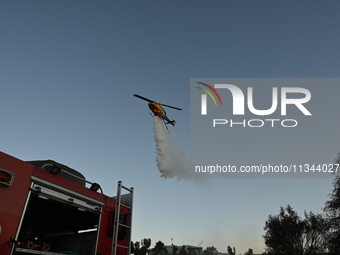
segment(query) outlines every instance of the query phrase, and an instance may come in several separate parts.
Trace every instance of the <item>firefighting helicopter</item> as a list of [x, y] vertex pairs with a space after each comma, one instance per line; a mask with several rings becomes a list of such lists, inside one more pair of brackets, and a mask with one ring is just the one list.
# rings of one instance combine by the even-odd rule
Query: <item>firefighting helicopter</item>
[[[167, 124], [171, 124], [171, 125], [175, 126], [176, 123], [175, 120], [173, 120], [171, 121], [167, 116], [165, 111], [162, 106], [168, 107], [171, 108], [178, 110], [182, 110], [182, 109], [168, 105], [158, 103], [149, 99], [136, 94], [134, 94], [134, 96], [146, 101], [149, 102], [148, 105], [152, 113], [156, 116], [163, 120], [164, 123], [169, 133], [170, 133], [168, 129]], [[152, 116], [151, 112], [150, 115]]]

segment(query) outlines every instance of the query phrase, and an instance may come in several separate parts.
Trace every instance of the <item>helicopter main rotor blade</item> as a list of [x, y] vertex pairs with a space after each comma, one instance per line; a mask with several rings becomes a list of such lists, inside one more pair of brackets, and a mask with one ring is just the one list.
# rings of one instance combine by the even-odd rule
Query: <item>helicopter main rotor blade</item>
[[146, 101], [151, 102], [155, 102], [151, 100], [136, 94], [134, 94], [134, 96]]
[[[137, 94], [134, 94], [134, 96], [146, 101], [154, 103], [156, 103], [156, 102], [149, 99], [141, 96]], [[160, 105], [171, 108], [178, 110], [182, 110], [182, 109], [168, 105], [164, 104], [158, 104]]]
[[162, 104], [160, 104], [160, 105], [171, 108], [178, 110], [182, 110], [182, 109], [168, 105]]

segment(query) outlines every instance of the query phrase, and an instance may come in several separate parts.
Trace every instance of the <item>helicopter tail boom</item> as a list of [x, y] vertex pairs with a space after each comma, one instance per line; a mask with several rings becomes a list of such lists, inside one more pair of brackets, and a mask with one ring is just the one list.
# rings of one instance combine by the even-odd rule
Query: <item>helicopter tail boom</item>
[[170, 124], [174, 126], [176, 125], [176, 121], [174, 120], [171, 121], [167, 119], [167, 123], [165, 124]]

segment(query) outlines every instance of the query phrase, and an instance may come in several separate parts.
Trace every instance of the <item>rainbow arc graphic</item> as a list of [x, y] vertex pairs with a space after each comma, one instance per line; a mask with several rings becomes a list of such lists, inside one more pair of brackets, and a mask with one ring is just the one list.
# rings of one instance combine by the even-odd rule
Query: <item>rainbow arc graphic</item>
[[[202, 94], [201, 101], [201, 113], [202, 115], [206, 115], [207, 113], [207, 103], [206, 94]], [[211, 90], [217, 97], [222, 107], [222, 102], [220, 97], [216, 90], [211, 86], [205, 83], [200, 82], [196, 82], [198, 83], [204, 86], [205, 86]], [[198, 87], [197, 88], [202, 90], [206, 92], [213, 100], [215, 104], [216, 107], [217, 105], [217, 103], [213, 94], [208, 90], [204, 88]]]

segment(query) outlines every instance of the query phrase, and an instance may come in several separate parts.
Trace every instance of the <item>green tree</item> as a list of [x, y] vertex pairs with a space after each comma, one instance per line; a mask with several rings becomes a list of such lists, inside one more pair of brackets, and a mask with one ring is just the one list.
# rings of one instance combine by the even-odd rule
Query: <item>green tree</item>
[[181, 250], [179, 252], [180, 255], [187, 255], [187, 253], [185, 245], [184, 244], [181, 248]]
[[178, 250], [178, 246], [174, 245], [172, 247], [172, 253], [173, 255], [177, 255]]
[[165, 246], [164, 247], [164, 243], [160, 241], [158, 241], [155, 245], [155, 246], [152, 250], [152, 254], [159, 255], [167, 254], [168, 252]]
[[249, 247], [248, 251], [243, 255], [253, 255], [253, 249], [250, 249]]
[[280, 211], [279, 215], [273, 216], [269, 214], [268, 220], [266, 221], [264, 229], [266, 232], [264, 236], [267, 254], [274, 255], [299, 255], [303, 254], [302, 246], [302, 242], [301, 238], [303, 234], [304, 225], [302, 221], [295, 211], [294, 211], [289, 204], [286, 208], [280, 207]]
[[319, 253], [324, 251], [325, 245], [325, 237], [327, 233], [325, 226], [325, 220], [320, 214], [308, 213], [305, 212], [305, 219], [301, 219], [291, 206], [287, 205], [285, 209], [281, 206], [279, 214], [275, 216], [269, 215], [268, 219], [265, 224], [264, 230], [266, 231], [264, 237], [266, 248], [266, 254], [271, 255], [310, 255]]
[[140, 242], [136, 241], [138, 242], [135, 242], [134, 247], [134, 254], [136, 255], [140, 255]]
[[146, 239], [148, 238], [143, 238], [145, 239], [141, 240], [142, 247], [140, 249], [140, 255], [146, 255], [147, 253], [148, 248], [151, 246], [151, 240], [150, 238]]
[[327, 219], [325, 218], [320, 214], [316, 214], [312, 212], [309, 213], [305, 212], [304, 229], [304, 237], [303, 235], [304, 243], [304, 248], [305, 254], [317, 254], [325, 252], [326, 248], [327, 241], [326, 236], [328, 232], [326, 222], [327, 224]]
[[329, 194], [330, 199], [325, 203], [324, 211], [327, 216], [327, 226], [328, 232], [326, 237], [327, 241], [327, 247], [330, 254], [340, 254], [340, 197], [340, 172], [339, 174], [340, 166], [340, 152], [335, 160], [334, 171], [337, 167], [338, 172], [335, 176], [333, 183], [333, 188], [332, 193]]
[[213, 246], [212, 247], [208, 247], [203, 251], [204, 255], [217, 255], [218, 253], [217, 249]]
[[133, 254], [135, 253], [134, 243], [131, 241], [130, 246], [130, 253]]
[[235, 255], [236, 253], [235, 247], [234, 246], [232, 251], [232, 248], [229, 246], [228, 245], [227, 250], [229, 254], [230, 255]]
[[[136, 241], [134, 245], [132, 242], [131, 247], [131, 253], [137, 255], [145, 255], [147, 254], [147, 250], [151, 245], [151, 239], [149, 238], [145, 238], [140, 242]], [[142, 244], [142, 247], [140, 247], [140, 244]]]

